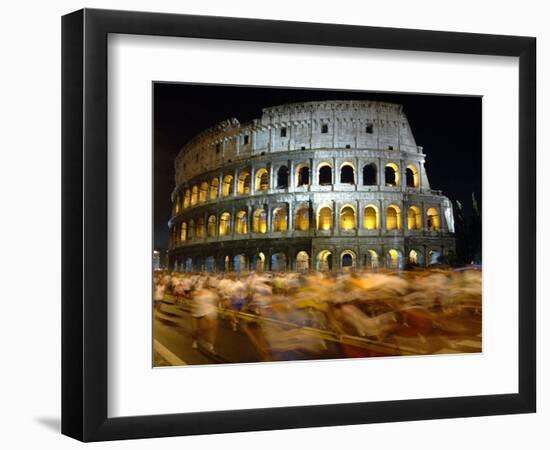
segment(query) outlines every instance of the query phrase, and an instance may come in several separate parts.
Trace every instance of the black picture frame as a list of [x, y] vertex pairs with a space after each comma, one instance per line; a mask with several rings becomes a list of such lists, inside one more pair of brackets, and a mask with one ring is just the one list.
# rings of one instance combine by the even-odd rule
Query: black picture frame
[[[339, 425], [536, 412], [536, 403], [536, 143], [536, 38], [528, 37], [447, 32], [233, 18], [84, 9], [62, 17], [62, 433], [83, 441], [92, 441]], [[519, 361], [519, 393], [457, 397], [271, 408], [109, 418], [107, 414], [108, 385], [107, 374], [107, 271], [108, 267], [107, 226], [107, 38], [110, 33], [352, 47], [519, 57], [519, 289], [518, 293]]]

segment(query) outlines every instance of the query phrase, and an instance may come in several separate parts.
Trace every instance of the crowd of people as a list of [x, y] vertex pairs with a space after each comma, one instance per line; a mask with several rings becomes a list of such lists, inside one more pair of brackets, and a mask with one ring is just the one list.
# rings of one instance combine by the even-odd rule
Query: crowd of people
[[192, 317], [192, 345], [216, 354], [216, 339], [221, 320], [227, 320], [233, 330], [245, 333], [256, 349], [260, 360], [285, 360], [311, 358], [356, 357], [413, 354], [425, 354], [481, 351], [481, 274], [479, 270], [424, 269], [404, 272], [378, 272], [358, 271], [342, 273], [323, 272], [301, 273], [292, 272], [278, 273], [259, 272], [241, 273], [188, 273], [157, 271], [154, 276], [154, 294], [155, 308], [160, 309], [165, 299], [187, 307]]

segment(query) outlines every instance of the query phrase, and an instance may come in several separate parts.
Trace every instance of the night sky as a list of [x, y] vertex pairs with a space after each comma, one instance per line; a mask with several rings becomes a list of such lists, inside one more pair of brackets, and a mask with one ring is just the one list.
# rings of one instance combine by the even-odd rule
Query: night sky
[[402, 104], [412, 129], [417, 145], [422, 146], [426, 155], [426, 168], [431, 188], [442, 190], [454, 204], [457, 199], [469, 210], [473, 191], [481, 207], [481, 122], [482, 102], [480, 97], [381, 93], [362, 91], [345, 91], [268, 88], [210, 85], [154, 83], [154, 249], [167, 250], [169, 236], [167, 224], [171, 213], [170, 195], [174, 187], [174, 160], [181, 147], [196, 134], [228, 118], [235, 117], [242, 123], [261, 117], [262, 108], [288, 103], [308, 101], [337, 100], [363, 100], [384, 101]]

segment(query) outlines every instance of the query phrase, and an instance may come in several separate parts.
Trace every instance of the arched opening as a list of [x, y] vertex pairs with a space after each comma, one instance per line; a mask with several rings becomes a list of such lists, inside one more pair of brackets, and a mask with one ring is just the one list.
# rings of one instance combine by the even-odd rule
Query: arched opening
[[262, 168], [256, 172], [255, 177], [255, 188], [256, 192], [267, 192], [269, 188], [269, 174], [267, 170], [268, 169]]
[[386, 217], [386, 230], [397, 230], [401, 229], [401, 221], [400, 208], [395, 205], [391, 205], [387, 208]]
[[408, 210], [407, 216], [408, 228], [410, 230], [422, 230], [422, 216], [421, 211], [418, 207], [414, 206], [410, 206]]
[[396, 163], [389, 163], [387, 165], [386, 163], [384, 174], [385, 172], [385, 182], [386, 186], [398, 186], [399, 184], [399, 169]]
[[342, 164], [340, 171], [340, 183], [345, 184], [355, 184], [355, 173], [354, 168], [351, 164], [347, 163], [343, 165]]
[[190, 240], [194, 238], [195, 236], [195, 224], [193, 220], [192, 219], [189, 221], [188, 228], [188, 240]]
[[318, 230], [332, 230], [333, 226], [333, 218], [332, 209], [327, 206], [320, 208], [318, 215]]
[[273, 231], [279, 232], [286, 231], [288, 226], [288, 221], [287, 212], [285, 208], [276, 208], [273, 212]]
[[228, 272], [231, 270], [231, 258], [229, 256], [225, 256], [224, 261], [224, 269], [227, 273]]
[[289, 175], [287, 166], [282, 165], [284, 166], [279, 167], [278, 171], [277, 172], [277, 188], [279, 189], [283, 189], [288, 188], [288, 181]]
[[185, 271], [188, 272], [192, 272], [193, 270], [193, 263], [192, 258], [188, 257], [185, 261]]
[[363, 185], [376, 185], [377, 183], [377, 171], [375, 163], [371, 163], [366, 165], [363, 168]]
[[308, 231], [309, 229], [309, 208], [305, 207], [299, 207], [296, 212], [295, 225], [295, 229], [298, 231]]
[[309, 257], [308, 253], [304, 251], [301, 251], [297, 253], [296, 258], [296, 270], [299, 272], [307, 272], [309, 269]]
[[203, 182], [202, 182], [200, 186], [199, 199], [200, 202], [206, 202], [208, 198], [208, 192], [209, 186], [207, 182], [205, 181]]
[[379, 224], [378, 211], [374, 205], [370, 205], [365, 208], [364, 213], [364, 228], [368, 230], [375, 230], [379, 228]]
[[235, 219], [235, 232], [240, 235], [246, 234], [248, 231], [248, 221], [247, 212], [243, 210], [241, 210], [236, 214]]
[[332, 183], [332, 168], [329, 164], [325, 163], [319, 167], [318, 174], [319, 184], [322, 185], [331, 185]]
[[374, 271], [378, 269], [379, 267], [379, 257], [377, 252], [371, 249], [370, 248], [367, 252], [366, 257], [366, 261], [365, 266], [369, 268]]
[[175, 200], [174, 205], [175, 214], [178, 214], [180, 210], [180, 199], [179, 195], [177, 195]]
[[210, 198], [211, 200], [215, 200], [218, 196], [219, 186], [219, 179], [216, 177], [212, 179], [210, 186]]
[[356, 256], [354, 252], [350, 250], [347, 250], [341, 253], [341, 266], [343, 270], [350, 270], [355, 268]]
[[196, 234], [197, 238], [202, 239], [204, 238], [206, 234], [206, 230], [205, 221], [203, 217], [199, 217], [197, 221], [196, 230]]
[[217, 220], [215, 215], [210, 215], [208, 219], [207, 229], [207, 233], [208, 237], [216, 237], [217, 225]]
[[183, 206], [184, 204], [184, 208], [188, 208], [190, 205], [191, 197], [191, 193], [189, 189], [188, 188], [185, 192]]
[[223, 179], [222, 193], [223, 197], [226, 197], [231, 195], [233, 188], [233, 177], [230, 175], [226, 175]]
[[441, 255], [441, 252], [440, 252], [436, 250], [430, 250], [428, 253], [428, 265], [440, 264]]
[[431, 231], [436, 231], [440, 230], [440, 218], [438, 209], [432, 207], [427, 210], [427, 228]]
[[271, 258], [271, 270], [275, 272], [279, 272], [286, 271], [287, 265], [287, 261], [286, 254], [282, 252], [277, 252], [279, 253], [274, 253]]
[[406, 186], [409, 187], [415, 188], [419, 186], [419, 176], [417, 167], [413, 164], [411, 164], [407, 166], [406, 171]]
[[388, 258], [387, 260], [388, 264], [388, 268], [393, 269], [399, 269], [401, 265], [401, 257], [400, 252], [395, 249], [390, 249], [388, 252]]
[[267, 216], [266, 212], [263, 208], [259, 208], [254, 212], [253, 219], [253, 232], [258, 233], [265, 234], [267, 231]]
[[230, 234], [231, 228], [231, 215], [229, 212], [225, 212], [220, 215], [219, 224], [219, 236], [226, 236]]
[[210, 273], [215, 272], [215, 259], [213, 256], [209, 256], [205, 258], [205, 271]]
[[191, 200], [191, 205], [193, 206], [197, 204], [198, 203], [199, 195], [199, 189], [197, 185], [195, 185], [192, 187]]
[[246, 171], [242, 171], [238, 176], [238, 180], [237, 191], [239, 195], [248, 195], [250, 192], [250, 173]]
[[351, 230], [356, 230], [356, 219], [355, 210], [350, 206], [344, 206], [340, 212], [340, 229], [344, 231]]
[[306, 186], [310, 184], [310, 170], [308, 166], [299, 166], [297, 172], [297, 186]]
[[330, 251], [326, 250], [322, 250], [318, 255], [317, 260], [317, 270], [322, 272], [325, 271], [332, 271], [333, 262], [332, 259], [332, 254]]
[[180, 240], [181, 242], [185, 242], [187, 239], [187, 224], [188, 223], [184, 222], [181, 224], [180, 233]]
[[242, 254], [238, 254], [240, 255], [235, 255], [233, 259], [233, 270], [236, 272], [246, 271], [247, 269], [247, 262], [246, 255]]
[[422, 266], [423, 264], [423, 256], [421, 252], [414, 249], [411, 249], [409, 253], [408, 260], [410, 265], [418, 266]]
[[255, 268], [256, 266], [256, 271], [261, 272], [263, 272], [265, 269], [265, 263], [266, 259], [264, 253], [260, 252], [257, 256], [256, 261]]

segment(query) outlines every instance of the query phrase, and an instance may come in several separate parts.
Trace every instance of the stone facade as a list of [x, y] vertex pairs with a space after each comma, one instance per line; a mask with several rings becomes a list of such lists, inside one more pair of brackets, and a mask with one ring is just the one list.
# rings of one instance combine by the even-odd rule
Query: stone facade
[[175, 160], [176, 186], [172, 194], [173, 212], [169, 225], [171, 232], [169, 258], [172, 269], [189, 271], [258, 270], [339, 270], [343, 268], [403, 268], [407, 263], [429, 265], [455, 252], [452, 203], [439, 191], [431, 189], [424, 165], [426, 156], [417, 144], [401, 105], [367, 101], [324, 101], [282, 105], [264, 109], [261, 118], [243, 125], [234, 117], [202, 132], [183, 147]]

